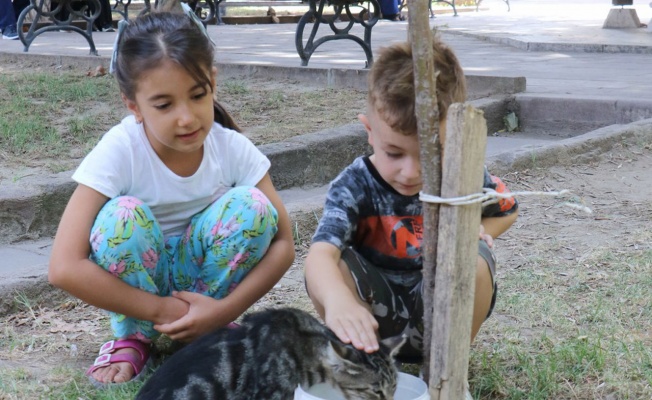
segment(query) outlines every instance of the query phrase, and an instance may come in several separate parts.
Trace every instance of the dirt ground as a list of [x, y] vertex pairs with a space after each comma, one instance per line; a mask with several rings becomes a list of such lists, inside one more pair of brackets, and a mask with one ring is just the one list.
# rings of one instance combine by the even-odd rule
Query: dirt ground
[[[567, 275], [571, 276], [577, 272], [572, 270], [584, 257], [597, 249], [610, 249], [619, 254], [650, 247], [649, 227], [652, 216], [652, 187], [649, 169], [652, 164], [652, 141], [649, 137], [645, 143], [619, 143], [609, 152], [584, 164], [512, 172], [502, 177], [512, 191], [570, 190], [574, 196], [573, 200], [590, 208], [592, 213], [588, 214], [576, 209], [563, 206], [561, 200], [547, 197], [520, 197], [520, 215], [514, 226], [496, 242], [495, 249], [499, 260], [498, 281], [520, 269], [533, 268], [532, 261], [534, 257], [543, 258], [553, 265], [568, 265]], [[17, 297], [17, 301], [22, 304], [22, 311], [2, 318], [0, 322], [0, 371], [2, 375], [16, 377], [19, 382], [31, 382], [28, 387], [39, 388], [35, 393], [46, 393], [71, 381], [70, 371], [80, 374], [93, 360], [101, 343], [108, 339], [108, 324], [103, 312], [73, 299], [54, 305], [32, 304], [30, 300]], [[308, 243], [301, 241], [297, 245], [297, 258], [287, 275], [274, 289], [255, 305], [255, 309], [288, 305], [312, 311], [303, 286], [302, 267]], [[24, 390], [10, 391], [0, 389], [0, 399], [32, 398]], [[498, 307], [494, 313], [497, 323], [508, 323], [509, 319]], [[305, 117], [304, 111], [282, 111], [297, 117]], [[594, 277], [601, 280], [600, 275], [610, 272], [597, 269]], [[284, 94], [289, 86], [276, 82]], [[481, 332], [477, 342], [482, 343], [484, 337]], [[240, 107], [233, 99], [233, 109]], [[546, 274], [545, 269], [534, 273]], [[301, 237], [308, 237], [309, 233], [304, 232]]]
[[[498, 279], [520, 268], [531, 268], [529, 261], [535, 256], [545, 257], [551, 263], [573, 264], [595, 249], [613, 249], [621, 253], [650, 246], [650, 239], [637, 234], [649, 228], [652, 217], [652, 187], [649, 183], [649, 167], [652, 163], [652, 152], [649, 146], [620, 147], [588, 164], [513, 172], [504, 177], [511, 190], [555, 190], [568, 189], [585, 205], [591, 208], [593, 213], [589, 214], [560, 205], [559, 200], [536, 197], [520, 198], [521, 212], [515, 226], [496, 242], [497, 257], [501, 260]], [[45, 387], [61, 385], [64, 378], [60, 370], [63, 365], [80, 371], [92, 361], [100, 344], [107, 338], [107, 322], [103, 312], [73, 299], [53, 307], [25, 303], [21, 312], [9, 316], [0, 322], [0, 331], [3, 337], [0, 348], [0, 371], [20, 370], [29, 379]], [[256, 308], [288, 305], [311, 310], [311, 306], [305, 295], [301, 271], [307, 243], [297, 243], [298, 257], [288, 274], [272, 291], [256, 304]], [[495, 313], [497, 320], [508, 319], [497, 309]], [[597, 280], [600, 274], [610, 271], [595, 271]], [[16, 393], [5, 398], [21, 398]], [[571, 276], [575, 271], [567, 270]]]

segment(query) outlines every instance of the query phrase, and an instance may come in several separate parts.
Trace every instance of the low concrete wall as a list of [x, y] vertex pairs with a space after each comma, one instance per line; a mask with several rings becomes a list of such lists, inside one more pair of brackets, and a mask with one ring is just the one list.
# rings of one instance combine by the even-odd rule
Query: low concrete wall
[[[259, 146], [272, 162], [271, 175], [278, 190], [293, 188], [325, 185], [356, 157], [370, 152], [364, 129], [360, 124], [352, 124], [295, 137], [283, 142]], [[66, 204], [75, 186], [70, 179], [72, 171], [42, 176], [37, 173], [12, 182], [2, 181], [0, 192], [0, 243], [4, 243], [53, 235]], [[489, 131], [494, 132], [503, 128], [502, 117], [510, 110], [519, 110], [524, 116], [524, 120], [531, 118], [544, 118], [548, 115], [572, 119], [582, 119], [581, 110], [587, 112], [590, 118], [612, 119], [611, 124], [626, 123], [634, 119], [652, 118], [652, 105], [633, 102], [598, 102], [590, 100], [568, 99], [563, 101], [521, 96], [498, 97], [476, 100], [471, 103], [484, 111]], [[495, 162], [497, 174], [534, 166], [545, 166], [577, 160], [578, 155], [587, 154], [588, 158], [609, 148], [614, 137], [626, 137], [647, 134], [652, 136], [652, 122], [648, 119], [627, 125], [614, 125], [570, 139], [552, 141], [545, 147], [539, 146], [502, 154], [487, 161]]]

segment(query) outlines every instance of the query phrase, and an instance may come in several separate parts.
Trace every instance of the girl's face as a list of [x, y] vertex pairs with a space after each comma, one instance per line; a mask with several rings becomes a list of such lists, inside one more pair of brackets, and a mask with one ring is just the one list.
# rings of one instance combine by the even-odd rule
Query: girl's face
[[216, 81], [216, 69], [209, 70], [211, 77], [211, 87], [206, 87], [194, 80], [188, 72], [176, 63], [167, 60], [159, 66], [144, 72], [138, 82], [134, 100], [123, 98], [128, 108], [135, 116], [138, 121], [142, 121], [149, 142], [162, 161], [167, 164], [179, 162], [183, 159], [195, 159], [191, 156], [201, 156], [203, 152], [203, 143], [211, 128], [214, 120], [213, 97]]

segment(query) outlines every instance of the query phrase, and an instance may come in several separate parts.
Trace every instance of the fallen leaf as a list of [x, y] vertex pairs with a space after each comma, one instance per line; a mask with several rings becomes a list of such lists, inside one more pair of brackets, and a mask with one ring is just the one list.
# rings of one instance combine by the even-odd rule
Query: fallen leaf
[[104, 67], [100, 65], [101, 66], [97, 66], [93, 71], [88, 71], [86, 75], [90, 77], [97, 77], [106, 75], [106, 71]]

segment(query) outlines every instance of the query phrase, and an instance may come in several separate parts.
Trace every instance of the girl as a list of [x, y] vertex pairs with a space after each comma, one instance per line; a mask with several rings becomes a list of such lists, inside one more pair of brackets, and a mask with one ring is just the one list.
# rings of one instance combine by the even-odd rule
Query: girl
[[121, 26], [112, 63], [124, 103], [132, 114], [107, 132], [74, 173], [73, 178], [78, 184], [64, 212], [54, 242], [49, 268], [49, 279], [52, 284], [91, 304], [109, 311], [114, 340], [102, 345], [99, 356], [87, 373], [92, 381], [99, 384], [129, 381], [140, 373], [148, 360], [151, 340], [161, 333], [180, 341], [190, 341], [207, 332], [231, 323], [276, 284], [294, 260], [294, 249], [289, 218], [268, 174], [270, 162], [239, 130], [229, 115], [213, 98], [216, 82], [216, 69], [213, 65], [213, 48], [207, 35], [186, 14], [162, 12], [145, 15]]

